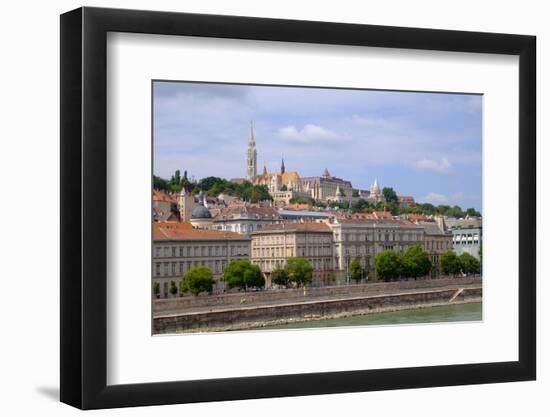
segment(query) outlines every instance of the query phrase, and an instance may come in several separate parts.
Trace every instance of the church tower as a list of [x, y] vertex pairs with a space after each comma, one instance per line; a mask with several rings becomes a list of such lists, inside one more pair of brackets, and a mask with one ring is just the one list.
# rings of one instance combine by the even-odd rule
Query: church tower
[[251, 121], [249, 140], [248, 142], [247, 159], [247, 172], [246, 179], [252, 182], [257, 175], [257, 154], [255, 141], [254, 136], [253, 125]]
[[285, 172], [284, 156], [282, 156], [281, 165], [281, 174], [284, 174]]
[[190, 220], [193, 209], [197, 206], [195, 199], [192, 193], [184, 187], [179, 194], [177, 203], [181, 221], [186, 222]]

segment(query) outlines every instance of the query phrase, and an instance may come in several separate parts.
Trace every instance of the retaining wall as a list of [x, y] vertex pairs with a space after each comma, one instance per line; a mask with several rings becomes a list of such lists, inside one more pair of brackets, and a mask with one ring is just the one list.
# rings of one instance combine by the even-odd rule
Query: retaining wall
[[455, 286], [475, 284], [480, 284], [482, 280], [478, 277], [466, 277], [464, 278], [426, 279], [394, 282], [379, 282], [367, 284], [355, 284], [344, 286], [318, 287], [307, 287], [305, 296], [303, 289], [287, 289], [229, 293], [214, 295], [202, 294], [198, 296], [188, 295], [181, 297], [154, 300], [153, 307], [154, 316], [164, 312], [173, 311], [183, 312], [204, 307], [218, 307], [274, 302], [284, 302], [301, 300], [305, 301], [309, 298], [348, 296], [359, 296], [386, 292], [415, 289], [439, 288], [451, 285]]
[[[164, 333], [214, 331], [242, 328], [248, 328], [294, 320], [306, 320], [319, 317], [328, 318], [332, 316], [363, 314], [384, 309], [414, 307], [424, 304], [434, 304], [448, 302], [459, 287], [452, 289], [424, 291], [404, 294], [369, 296], [327, 301], [309, 301], [268, 306], [245, 307], [207, 312], [160, 316], [154, 318], [154, 333]], [[454, 301], [464, 301], [470, 299], [479, 299], [482, 295], [482, 288], [466, 288]]]

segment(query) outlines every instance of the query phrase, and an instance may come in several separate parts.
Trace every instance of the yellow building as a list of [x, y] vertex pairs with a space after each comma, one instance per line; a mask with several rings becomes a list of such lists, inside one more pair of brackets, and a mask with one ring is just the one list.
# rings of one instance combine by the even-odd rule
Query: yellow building
[[266, 278], [266, 288], [271, 286], [270, 276], [272, 271], [278, 267], [284, 267], [288, 259], [292, 257], [301, 257], [307, 259], [313, 267], [313, 285], [330, 284], [333, 277], [332, 230], [324, 223], [283, 223], [274, 225], [266, 226], [255, 232], [251, 233], [251, 259], [253, 263], [259, 265]]

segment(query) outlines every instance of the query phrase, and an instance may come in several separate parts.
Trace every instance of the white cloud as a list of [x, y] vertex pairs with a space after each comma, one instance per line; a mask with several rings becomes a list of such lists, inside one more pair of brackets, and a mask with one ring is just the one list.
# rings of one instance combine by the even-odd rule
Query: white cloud
[[447, 174], [452, 172], [452, 164], [445, 158], [441, 158], [440, 160], [430, 159], [422, 159], [415, 162], [414, 165], [415, 168], [420, 171], [426, 171], [435, 173], [440, 174]]
[[346, 139], [347, 138], [332, 131], [313, 124], [306, 124], [300, 131], [293, 125], [279, 129], [278, 135], [281, 139], [306, 144], [313, 144], [323, 142], [338, 142]]
[[431, 192], [430, 191], [422, 200], [422, 202], [425, 202], [435, 204], [443, 204], [448, 203], [449, 200], [447, 196], [442, 194]]

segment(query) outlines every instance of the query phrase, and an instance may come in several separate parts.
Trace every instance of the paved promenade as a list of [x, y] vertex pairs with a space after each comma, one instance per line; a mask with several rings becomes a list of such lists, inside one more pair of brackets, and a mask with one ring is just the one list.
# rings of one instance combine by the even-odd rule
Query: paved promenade
[[388, 296], [409, 294], [426, 293], [437, 291], [481, 288], [481, 278], [465, 278], [430, 280], [406, 281], [387, 283], [378, 283], [315, 288], [284, 290], [270, 290], [266, 291], [206, 296], [187, 296], [176, 299], [162, 300], [155, 300], [154, 307], [154, 317], [163, 317], [176, 315], [231, 311], [262, 307], [269, 307], [351, 300], [377, 296]]

